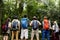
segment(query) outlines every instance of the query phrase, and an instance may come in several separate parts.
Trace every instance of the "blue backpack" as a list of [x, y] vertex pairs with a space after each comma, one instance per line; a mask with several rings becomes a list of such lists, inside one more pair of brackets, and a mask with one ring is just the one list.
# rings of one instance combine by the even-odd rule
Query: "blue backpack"
[[28, 27], [28, 19], [26, 18], [22, 18], [21, 21], [21, 26], [23, 29], [27, 29]]
[[13, 30], [17, 30], [18, 28], [18, 22], [14, 21], [12, 24], [12, 28]]
[[38, 28], [39, 24], [38, 24], [37, 20], [33, 20], [32, 27], [33, 25], [33, 30], [39, 29]]

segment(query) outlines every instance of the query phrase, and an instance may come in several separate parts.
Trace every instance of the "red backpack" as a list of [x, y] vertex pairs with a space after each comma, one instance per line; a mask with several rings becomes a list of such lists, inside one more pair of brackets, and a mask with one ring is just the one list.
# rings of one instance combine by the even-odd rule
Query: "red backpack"
[[49, 29], [49, 21], [48, 20], [44, 20], [44, 29], [47, 29], [45, 30]]
[[5, 33], [8, 29], [8, 26], [5, 24], [2, 25], [2, 29]]

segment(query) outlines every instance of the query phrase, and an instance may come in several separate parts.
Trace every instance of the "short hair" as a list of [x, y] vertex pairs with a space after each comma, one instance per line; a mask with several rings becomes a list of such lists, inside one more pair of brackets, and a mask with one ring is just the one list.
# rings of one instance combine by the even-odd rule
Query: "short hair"
[[27, 16], [28, 15], [24, 15], [25, 19]]
[[14, 19], [18, 19], [18, 16], [15, 15], [13, 18]]

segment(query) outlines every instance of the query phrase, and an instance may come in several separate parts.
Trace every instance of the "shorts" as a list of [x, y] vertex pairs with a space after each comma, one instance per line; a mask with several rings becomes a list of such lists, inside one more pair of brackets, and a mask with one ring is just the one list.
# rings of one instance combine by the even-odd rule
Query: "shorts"
[[33, 30], [32, 28], [31, 37], [32, 39], [34, 36], [35, 34], [38, 39], [39, 37], [39, 33], [37, 28], [37, 30]]
[[25, 39], [28, 39], [28, 29], [21, 29], [21, 38], [22, 40], [25, 36]]
[[7, 35], [9, 35], [10, 31], [11, 30], [6, 30], [8, 31], [4, 31], [2, 32], [4, 36]]
[[8, 33], [7, 32], [3, 32], [3, 36], [8, 36]]

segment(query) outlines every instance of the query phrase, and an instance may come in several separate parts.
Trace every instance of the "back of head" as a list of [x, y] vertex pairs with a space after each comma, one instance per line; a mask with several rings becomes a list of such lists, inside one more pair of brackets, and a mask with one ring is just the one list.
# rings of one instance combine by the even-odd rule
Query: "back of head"
[[33, 20], [37, 20], [37, 17], [35, 16], [33, 16]]
[[44, 16], [44, 19], [48, 19], [47, 16]]
[[12, 18], [14, 19], [18, 19], [18, 17], [16, 15]]
[[9, 18], [7, 18], [5, 22], [5, 24], [7, 24], [12, 20]]
[[24, 18], [27, 18], [27, 15], [24, 15]]

